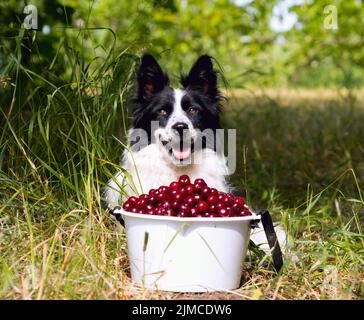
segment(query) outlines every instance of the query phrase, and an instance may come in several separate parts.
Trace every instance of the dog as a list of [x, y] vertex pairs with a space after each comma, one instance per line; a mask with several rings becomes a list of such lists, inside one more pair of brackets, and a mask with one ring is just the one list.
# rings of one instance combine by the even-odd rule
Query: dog
[[[205, 55], [200, 56], [191, 68], [188, 74], [180, 77], [180, 88], [172, 88], [169, 78], [152, 55], [144, 54], [138, 71], [135, 95], [133, 99], [134, 107], [132, 127], [128, 130], [128, 139], [130, 143], [130, 148], [126, 148], [123, 155], [121, 166], [123, 170], [117, 173], [109, 182], [104, 194], [108, 207], [112, 208], [118, 205], [123, 194], [127, 196], [144, 193], [151, 189], [155, 189], [163, 185], [169, 185], [171, 181], [176, 181], [181, 175], [186, 174], [193, 180], [200, 177], [211, 187], [225, 193], [229, 192], [234, 193], [234, 189], [228, 182], [229, 172], [226, 159], [223, 152], [218, 150], [216, 131], [221, 128], [220, 123], [221, 103], [223, 98], [217, 84], [217, 72], [214, 68], [212, 57]], [[256, 244], [263, 244], [262, 249], [269, 249], [264, 233], [257, 230], [251, 237]], [[280, 229], [278, 236], [281, 245], [285, 240], [285, 236]], [[201, 133], [208, 131], [207, 135]], [[154, 128], [150, 123], [155, 123]]]
[[[212, 57], [205, 55], [200, 56], [186, 76], [181, 76], [181, 88], [171, 88], [168, 75], [161, 68], [153, 56], [146, 54], [142, 57], [139, 70], [137, 74], [137, 83], [134, 104], [133, 124], [128, 133], [129, 139], [133, 141], [131, 148], [124, 152], [121, 166], [128, 174], [129, 178], [122, 172], [117, 173], [114, 178], [109, 181], [105, 194], [106, 202], [112, 207], [119, 203], [122, 188], [128, 195], [142, 193], [177, 180], [184, 173], [192, 179], [201, 178], [210, 186], [222, 192], [229, 192], [230, 188], [227, 181], [228, 169], [224, 155], [215, 150], [216, 143], [206, 141], [201, 133], [208, 129], [213, 141], [215, 138], [216, 130], [220, 128], [221, 94], [217, 86], [217, 72], [213, 69]], [[139, 132], [145, 132], [143, 144], [136, 147], [135, 138]], [[156, 129], [151, 128], [152, 120], [159, 125]]]

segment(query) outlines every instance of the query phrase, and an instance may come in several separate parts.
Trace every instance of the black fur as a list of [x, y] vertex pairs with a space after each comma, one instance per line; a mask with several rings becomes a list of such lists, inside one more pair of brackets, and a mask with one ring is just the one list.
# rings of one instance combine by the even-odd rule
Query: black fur
[[[173, 111], [174, 99], [174, 92], [169, 83], [169, 77], [161, 68], [155, 59], [150, 54], [146, 54], [142, 57], [140, 67], [137, 76], [137, 86], [134, 101], [135, 107], [133, 124], [134, 128], [142, 128], [148, 132], [149, 140], [151, 136], [150, 127], [151, 121], [159, 121], [160, 127], [165, 127], [169, 117]], [[217, 74], [213, 67], [212, 58], [206, 55], [202, 55], [197, 60], [187, 75], [181, 76], [181, 84], [186, 93], [181, 102], [182, 108], [186, 113], [194, 127], [203, 130], [209, 128], [213, 130], [220, 128], [220, 124], [219, 119], [221, 95], [217, 86]], [[192, 114], [188, 113], [191, 106], [197, 109], [197, 113]], [[163, 116], [159, 115], [162, 108], [167, 114]]]

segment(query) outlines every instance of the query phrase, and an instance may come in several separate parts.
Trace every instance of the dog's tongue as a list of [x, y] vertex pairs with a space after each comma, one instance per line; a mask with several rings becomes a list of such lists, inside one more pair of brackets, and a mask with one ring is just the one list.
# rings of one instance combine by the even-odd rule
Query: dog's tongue
[[189, 157], [191, 153], [191, 149], [189, 148], [187, 149], [181, 149], [183, 150], [177, 149], [179, 150], [173, 149], [173, 154], [177, 159], [182, 160], [183, 160]]

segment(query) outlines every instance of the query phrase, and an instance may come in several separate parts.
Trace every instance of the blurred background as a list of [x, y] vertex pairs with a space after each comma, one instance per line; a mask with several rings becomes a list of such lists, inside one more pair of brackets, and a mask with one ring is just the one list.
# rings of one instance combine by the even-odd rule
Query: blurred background
[[[342, 87], [353, 89], [363, 85], [364, 54], [363, 49], [363, 24], [364, 8], [361, 0], [335, 1], [276, 0], [268, 1], [230, 0], [197, 1], [177, 0], [147, 1], [119, 1], [105, 0], [85, 1], [63, 0], [43, 0], [25, 1], [7, 0], [0, 3], [0, 15], [2, 40], [0, 66], [2, 71], [16, 45], [12, 39], [17, 36], [26, 15], [22, 11], [27, 4], [35, 5], [38, 12], [38, 31], [26, 31], [25, 37], [29, 37], [27, 45], [23, 47], [23, 62], [33, 54], [31, 62], [39, 64], [39, 71], [45, 71], [43, 67], [53, 61], [52, 70], [57, 69], [57, 74], [66, 77], [72, 73], [71, 66], [65, 57], [63, 45], [65, 41], [75, 45], [75, 40], [83, 38], [79, 45], [88, 48], [86, 57], [90, 62], [94, 57], [103, 58], [114, 45], [118, 52], [127, 49], [131, 52], [138, 55], [145, 51], [151, 52], [159, 56], [166, 67], [176, 73], [190, 65], [199, 54], [207, 53], [217, 58], [223, 69], [231, 87], [262, 86], [279, 87], [283, 86], [312, 88], [323, 87], [337, 88]], [[81, 29], [87, 30], [80, 34]]]

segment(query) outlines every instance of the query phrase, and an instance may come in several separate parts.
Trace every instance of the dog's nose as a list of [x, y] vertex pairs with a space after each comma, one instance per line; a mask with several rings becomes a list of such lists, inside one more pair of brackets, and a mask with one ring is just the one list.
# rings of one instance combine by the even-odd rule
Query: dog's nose
[[183, 136], [183, 130], [187, 130], [188, 129], [188, 125], [187, 124], [182, 122], [177, 122], [179, 123], [175, 123], [172, 127], [172, 129], [177, 131], [180, 136]]

